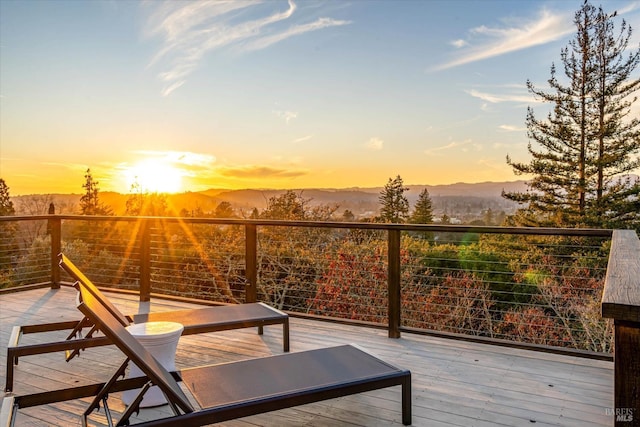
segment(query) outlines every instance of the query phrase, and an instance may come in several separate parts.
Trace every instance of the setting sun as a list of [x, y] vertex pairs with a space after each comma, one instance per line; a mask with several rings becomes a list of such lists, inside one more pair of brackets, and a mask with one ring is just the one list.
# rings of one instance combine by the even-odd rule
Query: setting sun
[[182, 171], [162, 160], [156, 159], [148, 159], [140, 162], [124, 171], [125, 179], [129, 189], [134, 185], [139, 185], [141, 190], [145, 192], [174, 193], [182, 191]]

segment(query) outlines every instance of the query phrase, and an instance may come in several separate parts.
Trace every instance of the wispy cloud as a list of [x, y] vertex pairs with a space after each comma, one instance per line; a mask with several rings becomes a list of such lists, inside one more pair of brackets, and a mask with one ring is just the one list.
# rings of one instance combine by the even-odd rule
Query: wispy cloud
[[166, 163], [177, 165], [182, 165], [194, 167], [208, 167], [216, 162], [216, 156], [208, 154], [178, 151], [167, 151], [145, 150], [137, 150], [133, 152], [145, 158], [151, 158], [162, 161]]
[[294, 140], [293, 139], [293, 143], [299, 143], [307, 141], [313, 138], [314, 135], [306, 135], [306, 136], [298, 138]]
[[379, 151], [383, 149], [384, 141], [381, 139], [376, 137], [372, 137], [365, 145], [366, 148], [373, 151]]
[[77, 163], [48, 162], [40, 162], [39, 164], [45, 167], [51, 167], [59, 169], [63, 169], [79, 173], [81, 172], [85, 172], [88, 168], [87, 164]]
[[482, 150], [482, 145], [475, 143], [470, 139], [467, 139], [463, 141], [453, 141], [448, 144], [441, 146], [425, 150], [423, 151], [427, 155], [436, 155], [448, 150], [457, 149], [461, 151], [466, 152], [473, 150], [478, 151]]
[[529, 103], [535, 101], [532, 95], [518, 93], [494, 94], [486, 92], [483, 92], [473, 89], [465, 91], [471, 96], [482, 100], [491, 103], [514, 102]]
[[521, 132], [526, 130], [526, 127], [510, 125], [509, 125], [504, 124], [499, 126], [499, 129], [506, 132]]
[[148, 12], [146, 35], [152, 38], [161, 38], [162, 44], [149, 65], [163, 69], [158, 76], [164, 84], [161, 94], [166, 97], [184, 84], [191, 73], [197, 68], [204, 56], [212, 51], [224, 48], [234, 49], [240, 52], [248, 52], [266, 48], [289, 38], [325, 28], [349, 24], [351, 22], [329, 18], [319, 18], [312, 22], [293, 23], [287, 28], [281, 28], [284, 22], [294, 19], [298, 7], [293, 0], [288, 1], [286, 9], [272, 12], [273, 7], [281, 8], [280, 3], [248, 0], [244, 1], [212, 1], [190, 2], [177, 1], [155, 2], [145, 2]]
[[277, 110], [272, 112], [279, 117], [285, 120], [286, 124], [289, 124], [290, 120], [295, 119], [297, 118], [298, 114], [297, 112], [289, 111], [281, 111]]
[[554, 41], [574, 31], [570, 14], [559, 14], [543, 9], [534, 20], [523, 20], [507, 22], [504, 26], [491, 28], [486, 26], [477, 27], [470, 30], [466, 39], [457, 40], [451, 43], [460, 48], [456, 53], [456, 57], [450, 61], [435, 67], [434, 70], [442, 70], [524, 49]]
[[262, 49], [289, 38], [293, 36], [303, 34], [308, 32], [330, 27], [346, 25], [351, 23], [353, 21], [337, 20], [329, 18], [320, 18], [314, 22], [302, 25], [296, 25], [280, 33], [263, 37], [251, 42], [247, 43], [243, 48], [244, 51], [250, 51]]
[[305, 175], [309, 172], [303, 170], [269, 167], [271, 166], [249, 165], [251, 166], [225, 167], [218, 168], [218, 172], [223, 176], [228, 177], [244, 179], [257, 178], [293, 178]]
[[625, 6], [617, 10], [617, 11], [619, 15], [623, 15], [640, 9], [640, 1], [634, 1], [632, 2], [631, 2]]
[[482, 167], [481, 170], [487, 171], [487, 169], [490, 169], [496, 171], [503, 171], [507, 168], [506, 163], [496, 163], [494, 160], [485, 158], [481, 158], [475, 163]]

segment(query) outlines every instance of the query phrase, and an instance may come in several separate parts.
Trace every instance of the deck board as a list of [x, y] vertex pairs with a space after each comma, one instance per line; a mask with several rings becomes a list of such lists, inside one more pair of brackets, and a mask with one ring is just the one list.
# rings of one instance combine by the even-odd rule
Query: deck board
[[[613, 364], [609, 362], [404, 333], [401, 339], [388, 339], [386, 331], [296, 318], [291, 318], [291, 351], [299, 351], [354, 342], [389, 362], [412, 371], [413, 405], [413, 426], [430, 426], [607, 426], [613, 423], [606, 409], [613, 407]], [[375, 426], [401, 425], [400, 388], [394, 387], [244, 418], [217, 424], [230, 427], [273, 426]], [[23, 357], [16, 368], [14, 393], [21, 394], [106, 380], [124, 359], [116, 347], [109, 346], [85, 350], [80, 358], [65, 363], [63, 353]], [[175, 363], [180, 369], [282, 353], [282, 326], [266, 326], [261, 337], [253, 328], [181, 337]], [[75, 307], [75, 291], [64, 287], [59, 290], [43, 289], [0, 295], [0, 381], [4, 384], [7, 344], [13, 325], [79, 319], [81, 315]], [[88, 403], [88, 398], [49, 406], [21, 410], [15, 426], [80, 426], [80, 415]], [[133, 313], [138, 310], [138, 302], [128, 296], [108, 294], [122, 312]], [[151, 305], [153, 311], [188, 308], [196, 305], [155, 299]], [[150, 419], [168, 410], [164, 408], [142, 410], [138, 419]], [[116, 392], [110, 399], [111, 409], [119, 413], [125, 408]], [[90, 425], [103, 426], [106, 422], [102, 412], [91, 415]], [[40, 339], [35, 335], [26, 335], [22, 342]]]

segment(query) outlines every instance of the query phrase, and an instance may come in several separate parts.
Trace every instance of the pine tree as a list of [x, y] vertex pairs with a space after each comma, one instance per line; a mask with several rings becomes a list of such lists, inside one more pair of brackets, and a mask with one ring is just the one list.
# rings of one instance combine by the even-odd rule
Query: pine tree
[[631, 29], [623, 19], [619, 36], [615, 36], [613, 21], [617, 12], [607, 15], [601, 7], [595, 13], [595, 37], [596, 41], [594, 62], [596, 78], [594, 93], [597, 120], [596, 139], [596, 195], [590, 222], [611, 227], [623, 227], [625, 223], [640, 223], [640, 182], [618, 178], [623, 174], [627, 174], [640, 167], [640, 158], [631, 156], [640, 150], [640, 118], [634, 116], [627, 122], [622, 121], [629, 113], [631, 105], [637, 99], [632, 95], [640, 86], [640, 78], [632, 79], [631, 74], [640, 62], [640, 49], [630, 53], [625, 60], [624, 55], [628, 48]]
[[380, 219], [382, 222], [395, 223], [402, 223], [407, 219], [409, 212], [409, 203], [404, 194], [409, 189], [404, 187], [402, 179], [399, 174], [394, 180], [390, 178], [380, 194], [379, 201], [381, 205], [380, 212]]
[[351, 222], [355, 221], [356, 218], [352, 211], [348, 209], [345, 209], [342, 216], [342, 220], [346, 222]]
[[505, 198], [529, 205], [518, 213], [517, 221], [522, 225], [593, 226], [610, 226], [615, 222], [637, 223], [637, 211], [634, 218], [633, 207], [638, 205], [639, 183], [621, 179], [621, 175], [630, 172], [640, 165], [636, 155], [640, 151], [639, 124], [638, 117], [624, 122], [635, 99], [632, 95], [640, 85], [640, 80], [631, 76], [640, 59], [640, 51], [634, 51], [626, 58], [622, 57], [628, 46], [631, 29], [623, 22], [619, 37], [613, 37], [613, 19], [617, 14], [609, 15], [585, 2], [575, 15], [576, 35], [561, 52], [561, 62], [569, 82], [566, 86], [557, 79], [555, 65], [551, 66], [550, 92], [538, 89], [528, 80], [527, 87], [532, 94], [544, 102], [554, 104], [545, 121], [537, 119], [532, 109], [528, 108], [526, 121], [529, 137], [536, 145], [529, 143], [528, 150], [532, 157], [529, 163], [514, 162], [507, 156], [507, 161], [517, 175], [531, 174], [528, 192], [502, 193]]
[[85, 194], [80, 199], [81, 215], [111, 215], [112, 211], [109, 207], [100, 202], [99, 197], [99, 182], [94, 179], [89, 168], [86, 170], [85, 177], [85, 182], [82, 187], [85, 189]]
[[428, 191], [425, 187], [419, 195], [415, 205], [414, 210], [409, 220], [410, 223], [417, 224], [428, 224], [433, 222], [433, 211], [432, 202]]
[[10, 216], [15, 215], [15, 209], [12, 201], [10, 197], [10, 190], [6, 183], [4, 179], [0, 178], [0, 216]]
[[[17, 252], [18, 248], [15, 237], [16, 233], [16, 222], [4, 222], [0, 224], [0, 241], [3, 243], [0, 246], [0, 281], [11, 271], [11, 261], [13, 257]], [[10, 197], [10, 190], [3, 178], [0, 178], [0, 216], [11, 216], [15, 215], [15, 209], [12, 201]]]

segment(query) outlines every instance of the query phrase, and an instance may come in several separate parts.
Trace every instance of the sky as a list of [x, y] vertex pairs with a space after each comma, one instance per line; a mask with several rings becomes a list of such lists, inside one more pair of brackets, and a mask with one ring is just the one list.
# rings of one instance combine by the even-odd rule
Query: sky
[[[544, 90], [553, 63], [560, 65], [560, 52], [575, 34], [573, 17], [583, 0], [532, 1], [487, 0], [215, 1], [0, 0], [0, 174], [14, 195], [52, 193], [82, 193], [87, 168], [102, 191], [130, 192], [135, 187], [147, 191], [200, 191], [212, 188], [273, 188], [278, 189], [380, 187], [399, 174], [406, 185], [435, 185], [462, 182], [511, 181], [521, 179], [506, 162], [506, 156], [525, 163], [528, 159], [525, 119], [528, 106], [542, 119], [548, 109], [527, 92], [526, 80]], [[640, 47], [640, 1], [602, 1], [605, 12], [618, 11], [616, 30], [624, 19], [634, 30], [631, 46]], [[632, 115], [640, 116], [640, 101], [633, 106]]]

